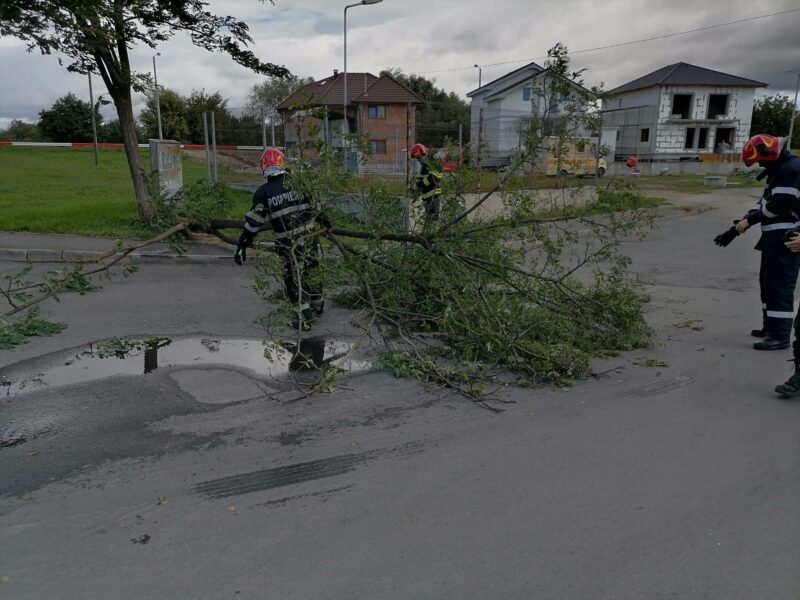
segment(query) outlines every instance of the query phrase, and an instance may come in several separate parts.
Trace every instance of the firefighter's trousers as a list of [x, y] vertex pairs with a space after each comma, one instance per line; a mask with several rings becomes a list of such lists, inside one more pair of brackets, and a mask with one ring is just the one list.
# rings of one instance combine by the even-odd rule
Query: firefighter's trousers
[[800, 253], [793, 253], [784, 246], [785, 230], [779, 229], [774, 231], [764, 231], [756, 247], [761, 251], [760, 285], [762, 305], [765, 312], [764, 324], [767, 336], [771, 338], [786, 341], [790, 340], [794, 315], [794, 293], [800, 265]]

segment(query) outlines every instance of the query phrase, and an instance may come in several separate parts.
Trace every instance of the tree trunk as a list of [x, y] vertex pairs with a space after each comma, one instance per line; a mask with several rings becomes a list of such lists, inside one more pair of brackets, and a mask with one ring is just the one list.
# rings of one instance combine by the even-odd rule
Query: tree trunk
[[142, 223], [146, 225], [150, 224], [156, 212], [156, 208], [150, 196], [147, 181], [138, 150], [138, 141], [130, 93], [124, 91], [114, 96], [125, 150], [134, 188], [139, 218]]

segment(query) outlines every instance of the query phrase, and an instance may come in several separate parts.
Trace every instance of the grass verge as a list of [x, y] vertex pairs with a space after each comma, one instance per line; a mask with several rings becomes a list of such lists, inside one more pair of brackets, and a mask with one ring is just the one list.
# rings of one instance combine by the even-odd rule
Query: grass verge
[[[128, 238], [148, 238], [153, 233], [138, 223], [136, 204], [126, 158], [123, 149], [100, 149], [99, 168], [94, 165], [94, 152], [92, 148], [0, 147], [0, 211], [3, 215], [2, 229], [8, 231], [20, 231]], [[236, 204], [229, 217], [241, 217], [249, 207], [251, 194], [242, 191], [230, 190]], [[183, 162], [184, 180], [188, 182], [204, 178], [206, 173], [205, 165], [187, 161]], [[143, 164], [149, 165], [150, 159], [149, 150], [142, 149], [141, 153]]]

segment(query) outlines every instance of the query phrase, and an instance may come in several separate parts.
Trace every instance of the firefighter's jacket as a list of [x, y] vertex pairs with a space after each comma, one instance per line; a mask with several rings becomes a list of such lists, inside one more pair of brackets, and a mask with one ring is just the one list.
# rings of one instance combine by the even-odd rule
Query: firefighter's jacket
[[760, 224], [763, 232], [793, 229], [800, 226], [800, 159], [793, 157], [789, 151], [784, 150], [775, 162], [767, 168], [767, 182], [762, 197], [756, 204], [745, 216], [749, 225]]
[[254, 235], [263, 229], [268, 222], [275, 233], [276, 241], [289, 241], [317, 228], [315, 215], [311, 208], [309, 199], [300, 192], [288, 186], [288, 174], [282, 174], [275, 176], [269, 177], [265, 183], [258, 188], [254, 194], [251, 209], [245, 216], [245, 229]]
[[421, 166], [421, 170], [414, 183], [415, 193], [415, 197], [425, 200], [431, 199], [442, 194], [441, 186], [442, 176], [441, 168], [436, 165], [426, 157], [419, 159]]

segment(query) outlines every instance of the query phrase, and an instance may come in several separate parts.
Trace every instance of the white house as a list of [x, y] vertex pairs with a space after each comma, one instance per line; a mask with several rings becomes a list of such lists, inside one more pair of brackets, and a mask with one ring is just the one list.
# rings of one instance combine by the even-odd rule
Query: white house
[[556, 97], [548, 89], [546, 70], [534, 61], [524, 66], [508, 73], [466, 94], [471, 100], [471, 130], [470, 139], [474, 145], [480, 144], [491, 159], [500, 160], [508, 158], [519, 152], [523, 139], [523, 134], [531, 120], [539, 120], [543, 125], [545, 135], [562, 116], [565, 99]]
[[[616, 158], [624, 160], [632, 155], [647, 160], [714, 160], [713, 155], [740, 153], [749, 136], [755, 89], [767, 85], [757, 81], [680, 62], [662, 68], [611, 90], [609, 99], [603, 101], [603, 143], [615, 148]], [[616, 139], [606, 140], [605, 135], [609, 128], [616, 128]]]

